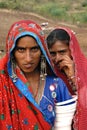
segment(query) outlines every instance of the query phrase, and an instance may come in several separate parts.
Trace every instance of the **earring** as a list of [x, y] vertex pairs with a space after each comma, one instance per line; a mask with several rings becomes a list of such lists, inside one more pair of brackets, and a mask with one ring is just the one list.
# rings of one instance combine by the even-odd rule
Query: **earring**
[[16, 67], [16, 65], [14, 57], [12, 55], [11, 59], [11, 63], [12, 71], [12, 75], [11, 77], [14, 83], [15, 81], [16, 83], [17, 77], [15, 73], [14, 70]]
[[44, 56], [42, 54], [41, 57], [41, 64], [40, 68], [41, 66], [40, 75], [41, 80], [45, 80], [46, 74], [47, 76], [46, 69], [46, 60]]

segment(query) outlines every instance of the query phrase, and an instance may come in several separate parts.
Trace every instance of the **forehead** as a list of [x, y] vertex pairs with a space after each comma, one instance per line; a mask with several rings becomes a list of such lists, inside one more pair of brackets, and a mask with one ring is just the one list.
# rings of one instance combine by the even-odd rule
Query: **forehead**
[[70, 47], [62, 41], [59, 40], [57, 41], [51, 46], [50, 50], [57, 50], [68, 49]]
[[19, 38], [17, 42], [17, 46], [24, 46], [22, 47], [30, 46], [30, 47], [38, 45], [36, 41], [33, 37], [29, 36], [26, 36]]

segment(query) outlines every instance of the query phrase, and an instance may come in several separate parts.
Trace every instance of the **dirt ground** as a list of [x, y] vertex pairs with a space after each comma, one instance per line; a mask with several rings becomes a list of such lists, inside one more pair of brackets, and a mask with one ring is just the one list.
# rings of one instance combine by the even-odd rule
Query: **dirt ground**
[[1, 9], [0, 12], [0, 50], [4, 50], [5, 52], [5, 40], [9, 29], [11, 25], [15, 22], [19, 20], [28, 19], [34, 20], [35, 21], [40, 24], [46, 22], [48, 23], [48, 26], [44, 29], [46, 29], [45, 31], [46, 35], [48, 34], [50, 30], [51, 30], [56, 26], [60, 26], [58, 25], [70, 27], [72, 30], [76, 32], [77, 39], [79, 40], [79, 43], [82, 49], [82, 50], [87, 57], [87, 25], [81, 26], [83, 25], [72, 25], [65, 23], [61, 23], [58, 21], [49, 20], [49, 19], [43, 17], [33, 13], [17, 12], [18, 11], [5, 10]]

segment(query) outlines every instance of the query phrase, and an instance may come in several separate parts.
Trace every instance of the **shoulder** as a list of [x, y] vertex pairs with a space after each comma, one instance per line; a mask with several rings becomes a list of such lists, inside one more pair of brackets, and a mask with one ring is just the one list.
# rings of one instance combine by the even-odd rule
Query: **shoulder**
[[56, 91], [62, 91], [66, 89], [67, 89], [67, 87], [65, 83], [61, 78], [54, 76], [47, 76], [46, 80], [46, 84], [49, 88], [53, 88], [51, 87], [54, 86]]
[[46, 80], [50, 82], [55, 82], [64, 84], [64, 81], [60, 78], [56, 76], [48, 76], [47, 75]]
[[46, 88], [50, 89], [48, 88], [52, 89], [50, 88], [55, 88], [56, 91], [59, 91], [57, 90], [61, 91], [62, 89], [62, 91], [67, 88], [66, 85], [61, 78], [54, 76], [47, 76], [46, 79]]
[[5, 70], [5, 69], [7, 65], [7, 56], [6, 56], [1, 59], [0, 60], [0, 72], [1, 70]]
[[8, 79], [7, 68], [7, 57], [6, 56], [1, 59], [0, 60], [0, 80], [3, 81], [3, 84], [5, 80]]

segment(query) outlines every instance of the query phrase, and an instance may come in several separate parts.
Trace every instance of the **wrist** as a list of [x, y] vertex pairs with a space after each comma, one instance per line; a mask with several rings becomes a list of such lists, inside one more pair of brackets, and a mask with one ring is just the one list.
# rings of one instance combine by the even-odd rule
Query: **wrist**
[[75, 75], [73, 75], [69, 77], [69, 80], [71, 80], [75, 79]]
[[72, 76], [68, 78], [69, 83], [71, 86], [73, 91], [76, 92], [76, 84], [75, 79], [75, 75]]

